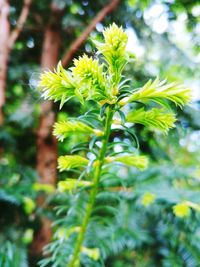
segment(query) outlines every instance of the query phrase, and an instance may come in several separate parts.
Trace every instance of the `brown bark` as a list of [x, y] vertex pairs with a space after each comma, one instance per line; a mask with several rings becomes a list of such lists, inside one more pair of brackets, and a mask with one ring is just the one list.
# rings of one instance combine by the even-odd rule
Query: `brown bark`
[[[55, 114], [52, 109], [54, 104], [50, 101], [43, 101], [41, 104], [41, 112], [38, 131], [37, 132], [37, 169], [41, 182], [55, 185], [56, 181], [56, 176], [57, 154], [57, 150], [56, 139], [52, 135], [52, 128], [55, 121]], [[58, 59], [58, 55], [60, 44], [60, 35], [58, 31], [53, 29], [51, 26], [48, 26], [45, 32], [44, 38], [44, 42], [42, 51], [41, 64], [41, 69], [48, 69], [52, 70], [56, 66]]]
[[24, 27], [26, 21], [30, 10], [30, 5], [31, 7], [32, 0], [24, 0], [23, 6], [21, 12], [17, 21], [16, 26], [11, 33], [9, 39], [8, 45], [10, 49], [12, 48], [15, 43], [21, 32]]
[[[54, 185], [56, 184], [57, 148], [57, 143], [55, 138], [52, 134], [52, 128], [55, 121], [55, 114], [53, 110], [53, 103], [50, 101], [43, 101], [41, 104], [41, 113], [39, 121], [39, 126], [37, 132], [37, 165], [36, 167], [40, 178], [40, 182], [48, 184]], [[58, 9], [55, 5], [51, 5], [51, 10], [50, 19], [45, 31], [41, 59], [41, 68], [44, 70], [52, 70], [56, 65], [58, 61], [61, 40], [60, 31], [60, 23], [62, 11]], [[48, 218], [44, 217], [41, 220], [41, 226], [39, 231], [36, 235], [33, 242], [31, 250], [31, 255], [41, 255], [43, 247], [50, 242], [51, 238], [51, 224]], [[41, 202], [46, 201], [43, 199], [39, 199], [37, 204], [42, 205]]]
[[0, 126], [3, 122], [3, 113], [2, 109], [5, 102], [5, 90], [6, 84], [7, 70], [9, 55], [10, 50], [9, 52], [8, 42], [10, 31], [10, 27], [9, 18], [8, 20], [10, 5], [9, 7], [9, 2], [5, 0], [0, 0]]
[[5, 103], [5, 96], [6, 84], [7, 74], [8, 62], [10, 54], [10, 52], [12, 48], [23, 28], [29, 13], [30, 7], [32, 0], [24, 0], [24, 2], [21, 13], [17, 22], [16, 28], [10, 33], [9, 11], [10, 9], [9, 1], [7, 0], [0, 0], [0, 125], [4, 124], [3, 123], [3, 107]]
[[30, 251], [31, 256], [33, 256], [33, 258], [38, 257], [39, 259], [40, 255], [41, 257], [42, 251], [45, 245], [49, 243], [51, 239], [51, 222], [48, 218], [44, 217], [41, 220], [41, 224], [39, 232], [35, 235], [34, 240], [31, 246]]
[[120, 2], [120, 0], [111, 0], [110, 3], [105, 6], [94, 18], [79, 37], [73, 42], [72, 43], [65, 53], [62, 59], [62, 63], [65, 67], [69, 64], [72, 59], [74, 55], [78, 50], [85, 42], [87, 39], [89, 35], [95, 28], [97, 24], [98, 23], [102, 21], [106, 16], [107, 15], [112, 12], [116, 9]]

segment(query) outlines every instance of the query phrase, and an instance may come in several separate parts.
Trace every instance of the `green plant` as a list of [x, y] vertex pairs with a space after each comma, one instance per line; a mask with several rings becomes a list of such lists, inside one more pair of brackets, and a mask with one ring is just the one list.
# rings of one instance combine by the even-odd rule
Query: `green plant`
[[[95, 225], [101, 216], [100, 209], [96, 204], [101, 197], [101, 193], [106, 193], [112, 186], [110, 169], [114, 163], [129, 167], [133, 167], [143, 170], [148, 166], [148, 156], [138, 155], [137, 138], [132, 130], [128, 128], [127, 122], [143, 124], [148, 127], [166, 132], [175, 125], [175, 114], [166, 110], [170, 107], [168, 100], [181, 107], [190, 100], [191, 94], [189, 89], [177, 83], [166, 84], [166, 81], [149, 81], [141, 88], [132, 88], [131, 81], [123, 76], [122, 72], [129, 59], [126, 47], [128, 37], [122, 28], [114, 24], [103, 31], [104, 42], [94, 42], [98, 50], [98, 59], [94, 59], [85, 55], [74, 61], [74, 67], [68, 70], [64, 69], [60, 62], [55, 72], [47, 71], [41, 75], [40, 86], [46, 99], [61, 101], [60, 107], [71, 98], [76, 98], [82, 106], [87, 106], [87, 102], [91, 102], [94, 108], [77, 118], [72, 118], [55, 124], [54, 133], [60, 141], [72, 134], [80, 134], [87, 135], [91, 138], [87, 143], [78, 145], [72, 150], [72, 155], [62, 156], [57, 160], [60, 171], [69, 171], [76, 169], [80, 170], [80, 176], [76, 179], [72, 177], [58, 183], [58, 189], [63, 193], [69, 191], [74, 193], [73, 206], [68, 213], [68, 225], [64, 228], [59, 228], [55, 234], [56, 242], [51, 246], [47, 247], [47, 252], [52, 253], [52, 257], [41, 261], [41, 267], [53, 262], [55, 266], [79, 267], [81, 263], [85, 266], [92, 266], [93, 261], [99, 262], [99, 266], [103, 266], [101, 258], [103, 254], [102, 250], [91, 238], [91, 228], [95, 231]], [[112, 139], [112, 134], [116, 127], [132, 137], [135, 142], [132, 146], [126, 142], [126, 138], [118, 142]], [[117, 204], [111, 206], [103, 206], [105, 215], [100, 224], [106, 227], [106, 218], [116, 213]], [[146, 105], [150, 110], [143, 109], [132, 110], [135, 101]], [[63, 247], [61, 260], [56, 259], [61, 246]], [[123, 149], [119, 152], [115, 150], [117, 145]], [[127, 108], [131, 109], [127, 114], [125, 106], [130, 103]], [[152, 102], [157, 106], [152, 109]], [[61, 213], [65, 207], [58, 211]], [[114, 203], [116, 200], [113, 195]], [[73, 154], [75, 152], [80, 154]]]
[[21, 246], [18, 244], [13, 243], [9, 241], [5, 241], [4, 239], [4, 242], [1, 242], [0, 255], [0, 266], [15, 267], [28, 267], [27, 252], [25, 247]]

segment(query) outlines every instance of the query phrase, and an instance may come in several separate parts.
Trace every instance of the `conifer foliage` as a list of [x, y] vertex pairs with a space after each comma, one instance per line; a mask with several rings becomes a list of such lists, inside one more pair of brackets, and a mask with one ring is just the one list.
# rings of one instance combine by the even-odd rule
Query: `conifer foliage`
[[[54, 72], [48, 71], [41, 74], [40, 85], [44, 98], [61, 102], [60, 107], [69, 99], [74, 98], [79, 101], [81, 105], [88, 105], [87, 101], [92, 102], [93, 109], [78, 118], [71, 118], [55, 124], [54, 134], [61, 141], [70, 135], [82, 134], [88, 137], [87, 149], [81, 151], [81, 147], [69, 155], [62, 155], [58, 160], [58, 166], [61, 171], [75, 170], [73, 174], [81, 173], [76, 177], [71, 177], [58, 183], [58, 190], [64, 194], [72, 193], [74, 197], [74, 205], [67, 213], [67, 223], [64, 228], [60, 228], [56, 231], [54, 243], [47, 246], [46, 251], [52, 256], [41, 261], [41, 266], [51, 265], [56, 267], [102, 266], [102, 257], [104, 257], [101, 244], [95, 243], [95, 232], [94, 225], [98, 225], [99, 214], [97, 210], [100, 194], [109, 190], [109, 176], [109, 168], [115, 164], [119, 164], [125, 168], [135, 168], [142, 170], [148, 167], [148, 156], [139, 154], [138, 147], [131, 147], [126, 144], [126, 139], [115, 144], [123, 147], [122, 151], [116, 153], [114, 141], [111, 134], [116, 126], [131, 134], [130, 124], [139, 124], [167, 133], [169, 129], [175, 126], [175, 114], [169, 109], [170, 103], [183, 107], [190, 99], [190, 90], [183, 85], [156, 80], [147, 82], [142, 88], [134, 88], [130, 80], [122, 75], [124, 68], [129, 61], [129, 57], [126, 48], [128, 37], [125, 31], [114, 23], [103, 31], [104, 40], [101, 42], [93, 41], [98, 50], [95, 59], [86, 55], [74, 60], [74, 66], [66, 71], [60, 62]], [[117, 212], [114, 207], [104, 207], [108, 214]], [[106, 228], [106, 218], [102, 218], [101, 223]], [[138, 102], [145, 104], [145, 108], [137, 107]]]

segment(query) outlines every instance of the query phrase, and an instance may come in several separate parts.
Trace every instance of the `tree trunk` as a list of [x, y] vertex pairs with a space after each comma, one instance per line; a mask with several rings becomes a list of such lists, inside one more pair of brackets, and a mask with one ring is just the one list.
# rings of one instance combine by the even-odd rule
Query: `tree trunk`
[[8, 62], [10, 54], [10, 52], [21, 32], [27, 19], [32, 1], [33, 0], [24, 0], [24, 3], [22, 8], [21, 13], [16, 23], [16, 25], [15, 30], [14, 28], [12, 32], [10, 32], [10, 28], [9, 15], [10, 7], [9, 0], [0, 0], [0, 125], [4, 124], [3, 123], [4, 118], [3, 113], [3, 107], [5, 103], [5, 99], [6, 81], [7, 76]]
[[7, 72], [7, 68], [9, 57], [9, 48], [8, 43], [10, 31], [10, 25], [8, 17], [9, 15], [9, 11], [10, 5], [9, 7], [9, 2], [5, 0], [0, 0], [0, 125], [4, 124], [3, 123], [3, 106], [5, 102], [5, 92], [6, 84]]
[[[37, 170], [42, 183], [45, 183], [55, 185], [56, 181], [57, 152], [57, 146], [55, 137], [52, 136], [52, 128], [55, 121], [55, 114], [52, 109], [54, 104], [50, 101], [43, 101], [41, 104], [41, 113], [38, 131], [37, 132]], [[56, 65], [58, 60], [58, 56], [60, 44], [60, 37], [59, 33], [50, 27], [47, 27], [44, 38], [44, 42], [42, 51], [41, 66], [42, 69], [48, 69], [52, 70]]]
[[[55, 185], [57, 176], [56, 168], [57, 164], [57, 143], [55, 138], [52, 134], [52, 130], [55, 119], [55, 113], [53, 110], [53, 103], [50, 101], [43, 101], [41, 104], [41, 112], [39, 124], [39, 127], [37, 131], [37, 165], [36, 167], [40, 178], [40, 182], [48, 184]], [[57, 64], [58, 60], [61, 41], [60, 31], [60, 27], [61, 11], [55, 5], [51, 5], [51, 11], [50, 20], [44, 34], [44, 38], [41, 59], [41, 66], [42, 70], [52, 70]], [[31, 255], [41, 255], [43, 247], [51, 241], [51, 223], [48, 218], [43, 217], [41, 220], [41, 226], [39, 231], [36, 235], [33, 242], [31, 250]], [[41, 205], [45, 200], [38, 199], [38, 204]]]

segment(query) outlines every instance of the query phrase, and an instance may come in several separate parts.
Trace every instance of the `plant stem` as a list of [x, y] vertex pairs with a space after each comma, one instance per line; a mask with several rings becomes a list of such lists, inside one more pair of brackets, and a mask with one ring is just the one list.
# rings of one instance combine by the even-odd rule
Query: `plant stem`
[[87, 204], [85, 216], [78, 236], [72, 259], [69, 264], [68, 267], [75, 267], [75, 265], [79, 257], [81, 250], [82, 244], [84, 240], [85, 233], [87, 229], [87, 227], [93, 208], [98, 190], [101, 172], [105, 157], [106, 156], [107, 146], [110, 134], [113, 115], [114, 114], [113, 110], [109, 107], [108, 108], [108, 112], [107, 114], [105, 127], [102, 145], [99, 156], [99, 160], [97, 166], [96, 165], [93, 181], [93, 186], [91, 190], [88, 204]]

